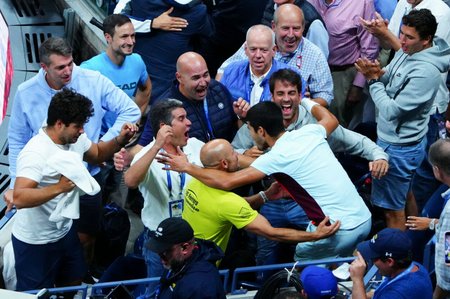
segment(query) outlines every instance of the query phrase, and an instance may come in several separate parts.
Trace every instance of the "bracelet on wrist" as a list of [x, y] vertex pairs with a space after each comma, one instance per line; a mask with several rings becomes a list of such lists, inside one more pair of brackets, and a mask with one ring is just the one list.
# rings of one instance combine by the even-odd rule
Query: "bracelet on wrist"
[[263, 200], [263, 201], [265, 204], [268, 200], [269, 202], [269, 199], [265, 193], [264, 191], [260, 191], [259, 194]]
[[434, 218], [430, 220], [429, 227], [430, 230], [435, 230], [436, 226], [437, 219], [434, 219]]

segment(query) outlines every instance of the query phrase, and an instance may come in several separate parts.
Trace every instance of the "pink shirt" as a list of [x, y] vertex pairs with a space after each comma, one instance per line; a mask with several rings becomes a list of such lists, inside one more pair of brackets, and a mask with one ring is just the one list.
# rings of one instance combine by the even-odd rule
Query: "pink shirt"
[[[379, 46], [378, 40], [363, 28], [358, 18], [370, 19], [374, 18], [375, 10], [373, 0], [333, 0], [330, 4], [326, 4], [325, 0], [308, 0], [317, 10], [322, 17], [326, 25], [329, 36], [329, 49], [330, 53], [328, 59], [329, 65], [338, 66], [353, 64], [359, 57], [365, 57], [372, 60], [378, 58]], [[365, 79], [363, 75], [358, 73], [355, 78], [353, 84], [362, 87], [365, 85]]]

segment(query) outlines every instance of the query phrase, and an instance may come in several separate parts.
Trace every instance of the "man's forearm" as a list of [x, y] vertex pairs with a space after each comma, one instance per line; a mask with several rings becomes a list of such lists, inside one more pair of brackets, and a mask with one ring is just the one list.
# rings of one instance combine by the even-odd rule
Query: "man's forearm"
[[138, 160], [125, 172], [124, 176], [125, 184], [130, 188], [137, 188], [139, 184], [143, 181], [146, 175], [151, 164], [159, 151], [158, 147], [154, 146]]
[[352, 299], [367, 299], [366, 291], [365, 291], [363, 279], [361, 278], [354, 278], [356, 279], [352, 279], [353, 283], [352, 292]]
[[41, 188], [18, 188], [14, 189], [13, 197], [13, 201], [14, 205], [18, 208], [29, 208], [38, 206], [43, 204], [54, 198], [63, 192], [57, 184], [52, 185]]
[[309, 232], [298, 230], [286, 228], [274, 228], [274, 231], [272, 235], [268, 236], [268, 238], [276, 241], [285, 242], [300, 242], [315, 241], [320, 239], [320, 238], [316, 232]]

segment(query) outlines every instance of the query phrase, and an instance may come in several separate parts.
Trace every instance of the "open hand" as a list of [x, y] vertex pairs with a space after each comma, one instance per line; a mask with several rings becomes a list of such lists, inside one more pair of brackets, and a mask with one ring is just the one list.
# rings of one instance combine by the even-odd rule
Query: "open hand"
[[157, 29], [168, 31], [182, 31], [182, 29], [187, 27], [188, 23], [186, 19], [181, 18], [177, 17], [172, 17], [171, 18], [170, 13], [172, 13], [174, 8], [172, 6], [171, 8], [164, 12], [160, 15], [152, 20], [152, 28]]
[[336, 233], [340, 226], [340, 221], [337, 221], [331, 224], [332, 225], [327, 225], [330, 219], [329, 220], [329, 216], [326, 216], [319, 224], [317, 227], [316, 231], [318, 239], [326, 238], [327, 237]]
[[186, 172], [186, 170], [190, 163], [189, 162], [186, 155], [185, 155], [178, 145], [177, 150], [177, 154], [172, 154], [165, 152], [160, 152], [156, 158], [158, 162], [165, 164], [166, 165], [162, 168], [165, 170], [171, 170], [179, 172]]

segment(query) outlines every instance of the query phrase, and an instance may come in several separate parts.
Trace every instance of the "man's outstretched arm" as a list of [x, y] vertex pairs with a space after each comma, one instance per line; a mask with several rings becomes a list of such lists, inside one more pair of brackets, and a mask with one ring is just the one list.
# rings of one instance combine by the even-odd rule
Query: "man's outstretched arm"
[[265, 217], [259, 214], [251, 223], [243, 228], [255, 234], [261, 235], [269, 239], [281, 242], [303, 242], [320, 240], [336, 233], [340, 226], [340, 222], [338, 221], [328, 226], [326, 225], [329, 221], [329, 217], [325, 217], [325, 219], [318, 225], [317, 230], [313, 232], [309, 232], [298, 230], [286, 228], [276, 228], [272, 227]]
[[238, 187], [261, 180], [267, 175], [252, 167], [245, 168], [236, 172], [229, 172], [213, 169], [206, 169], [189, 163], [185, 155], [178, 146], [178, 155], [167, 153], [161, 153], [157, 156], [157, 160], [161, 163], [165, 164], [164, 169], [187, 173], [196, 178], [210, 187], [225, 190], [231, 190]]

